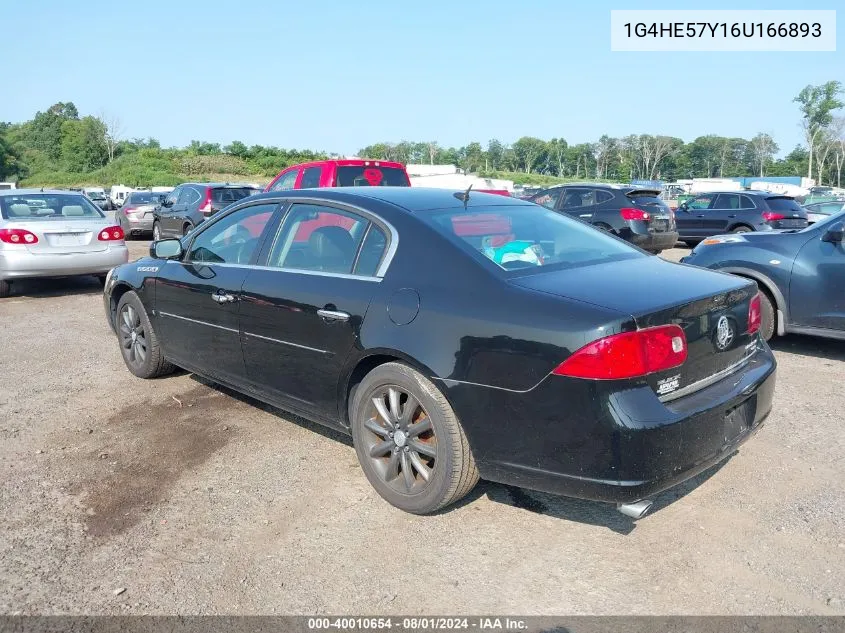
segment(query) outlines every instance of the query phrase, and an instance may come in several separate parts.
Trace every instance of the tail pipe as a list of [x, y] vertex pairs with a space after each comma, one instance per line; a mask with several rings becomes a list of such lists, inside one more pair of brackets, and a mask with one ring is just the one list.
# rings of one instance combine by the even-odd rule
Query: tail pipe
[[651, 508], [653, 504], [653, 500], [641, 500], [632, 503], [624, 504], [620, 504], [617, 506], [617, 510], [624, 515], [636, 520], [645, 516]]

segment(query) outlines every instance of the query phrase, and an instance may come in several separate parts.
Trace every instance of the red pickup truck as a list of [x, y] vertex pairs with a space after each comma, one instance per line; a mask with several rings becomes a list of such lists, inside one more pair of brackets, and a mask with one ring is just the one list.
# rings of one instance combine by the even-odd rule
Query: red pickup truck
[[282, 171], [270, 182], [264, 191], [273, 191], [308, 188], [358, 186], [411, 186], [410, 180], [404, 165], [397, 162], [356, 159], [331, 159], [294, 165]]

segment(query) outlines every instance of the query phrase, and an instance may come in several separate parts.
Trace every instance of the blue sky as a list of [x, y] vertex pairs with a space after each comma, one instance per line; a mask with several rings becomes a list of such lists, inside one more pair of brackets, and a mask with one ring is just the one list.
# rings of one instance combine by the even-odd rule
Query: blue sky
[[784, 151], [800, 142], [799, 113], [792, 99], [804, 85], [836, 79], [845, 82], [844, 11], [837, 26], [838, 52], [821, 53], [614, 53], [610, 51], [610, 8], [672, 9], [697, 8], [836, 9], [838, 2], [819, 2], [807, 7], [795, 2], [710, 2], [570, 3], [552, 0], [461, 2], [434, 0], [412, 3], [399, 0], [325, 0], [313, 3], [259, 0], [215, 4], [195, 1], [38, 0], [5, 3], [0, 53], [7, 76], [0, 98], [0, 120], [23, 121], [57, 101], [73, 101], [83, 114], [106, 112], [120, 117], [127, 137], [155, 137], [165, 146], [186, 144], [193, 139], [224, 143], [232, 141], [350, 153], [376, 141], [435, 140], [446, 146], [496, 138], [509, 143], [524, 135], [565, 138], [571, 143], [593, 141], [603, 134], [664, 133], [690, 140], [705, 133], [749, 137], [760, 131], [770, 132]]

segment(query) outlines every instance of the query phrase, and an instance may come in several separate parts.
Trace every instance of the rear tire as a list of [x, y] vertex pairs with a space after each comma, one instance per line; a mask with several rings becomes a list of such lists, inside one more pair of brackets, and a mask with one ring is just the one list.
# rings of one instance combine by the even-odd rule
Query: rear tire
[[776, 328], [776, 313], [773, 302], [767, 291], [760, 289], [761, 318], [760, 335], [765, 341], [769, 341], [774, 335]]
[[369, 373], [355, 390], [350, 408], [352, 435], [358, 460], [367, 478], [378, 494], [395, 507], [414, 514], [430, 514], [464, 497], [478, 482], [479, 474], [465, 434], [453, 410], [440, 390], [420, 373], [401, 363], [391, 362], [377, 367]]
[[11, 285], [8, 281], [0, 280], [0, 298], [5, 298], [10, 296], [11, 292]]
[[751, 232], [754, 230], [749, 227], [745, 226], [738, 226], [731, 230], [732, 235], [733, 234], [738, 234]]
[[117, 306], [115, 326], [122, 355], [127, 368], [137, 377], [148, 379], [157, 377], [171, 373], [177, 368], [166, 360], [154, 330], [144, 307], [140, 299], [134, 291], [128, 291], [121, 298]]
[[192, 229], [193, 228], [191, 224], [187, 223], [183, 225], [182, 230], [182, 235], [184, 236], [188, 234]]

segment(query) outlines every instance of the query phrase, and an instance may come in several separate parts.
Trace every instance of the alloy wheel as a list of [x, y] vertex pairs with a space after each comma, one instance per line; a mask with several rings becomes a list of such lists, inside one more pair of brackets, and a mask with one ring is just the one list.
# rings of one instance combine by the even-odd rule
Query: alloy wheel
[[363, 425], [366, 430], [364, 441], [364, 451], [371, 461], [377, 474], [390, 488], [401, 494], [416, 494], [424, 490], [433, 478], [436, 466], [437, 440], [430, 417], [418, 400], [411, 394], [396, 385], [386, 385], [375, 392], [367, 405]]
[[148, 352], [148, 343], [146, 333], [142, 322], [138, 310], [129, 304], [125, 304], [121, 312], [119, 328], [121, 343], [125, 356], [130, 363], [137, 366], [143, 365], [147, 358]]

